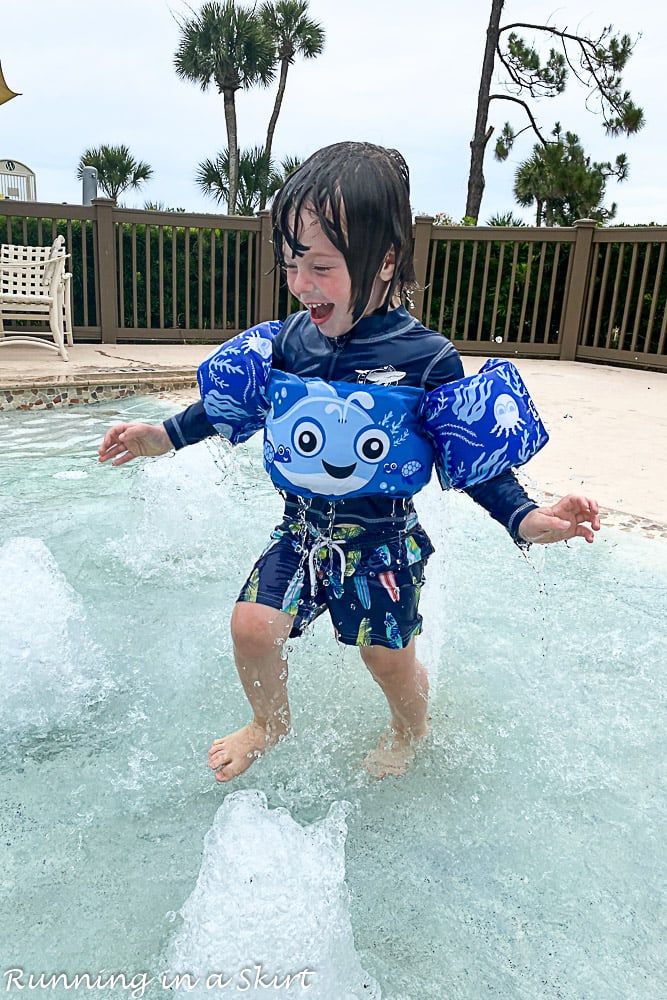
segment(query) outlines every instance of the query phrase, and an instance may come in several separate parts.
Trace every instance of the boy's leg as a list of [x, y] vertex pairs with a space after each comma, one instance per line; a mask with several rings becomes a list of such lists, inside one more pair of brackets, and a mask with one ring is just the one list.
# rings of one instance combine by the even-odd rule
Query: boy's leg
[[380, 646], [360, 647], [360, 654], [369, 671], [384, 693], [390, 708], [390, 724], [376, 748], [365, 758], [364, 765], [373, 776], [380, 778], [390, 774], [403, 774], [413, 756], [415, 745], [428, 731], [428, 674], [416, 657], [415, 642], [413, 637], [403, 649], [391, 649]]
[[247, 725], [227, 736], [214, 741], [209, 752], [208, 762], [219, 782], [228, 781], [242, 773], [267, 749], [274, 745], [282, 735], [286, 735], [291, 727], [287, 691], [287, 660], [284, 655], [284, 646], [294, 623], [293, 616], [262, 604], [241, 602], [236, 604], [232, 615], [231, 628], [236, 666], [247, 697], [253, 712], [253, 720]]

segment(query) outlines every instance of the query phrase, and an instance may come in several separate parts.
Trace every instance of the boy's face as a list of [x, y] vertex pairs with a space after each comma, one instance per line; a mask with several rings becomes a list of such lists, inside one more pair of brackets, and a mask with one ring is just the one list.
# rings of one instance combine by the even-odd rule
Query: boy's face
[[[335, 338], [347, 333], [354, 325], [351, 306], [351, 279], [344, 256], [326, 237], [315, 214], [305, 209], [302, 214], [298, 241], [308, 248], [301, 256], [294, 256], [288, 246], [284, 246], [284, 261], [287, 283], [292, 295], [308, 308], [311, 320], [326, 337]], [[393, 255], [389, 254], [374, 282], [369, 301], [362, 315], [368, 316], [383, 304], [394, 268]]]

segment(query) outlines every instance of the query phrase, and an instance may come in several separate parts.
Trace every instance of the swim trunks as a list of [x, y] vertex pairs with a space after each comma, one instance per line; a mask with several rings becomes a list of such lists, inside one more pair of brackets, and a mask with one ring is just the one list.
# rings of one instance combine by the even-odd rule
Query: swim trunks
[[239, 602], [256, 602], [293, 615], [294, 622], [290, 637], [296, 637], [325, 610], [329, 611], [337, 640], [347, 645], [401, 648], [422, 631], [422, 619], [418, 609], [426, 562], [434, 550], [429, 538], [416, 521], [403, 532], [375, 535], [358, 525], [335, 525], [328, 536], [304, 523], [284, 521], [273, 530], [270, 540], [257, 561], [238, 598]]

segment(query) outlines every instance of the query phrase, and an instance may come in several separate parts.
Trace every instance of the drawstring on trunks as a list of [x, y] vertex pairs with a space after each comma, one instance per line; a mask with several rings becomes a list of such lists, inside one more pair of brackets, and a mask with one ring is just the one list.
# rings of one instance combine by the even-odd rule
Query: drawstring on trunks
[[340, 560], [340, 564], [341, 584], [344, 579], [346, 567], [346, 559], [344, 550], [342, 546], [328, 536], [320, 535], [316, 535], [313, 543], [308, 549], [308, 564], [311, 592], [314, 593], [317, 585], [317, 566], [319, 562], [318, 555], [320, 549], [324, 548], [332, 555], [338, 556]]

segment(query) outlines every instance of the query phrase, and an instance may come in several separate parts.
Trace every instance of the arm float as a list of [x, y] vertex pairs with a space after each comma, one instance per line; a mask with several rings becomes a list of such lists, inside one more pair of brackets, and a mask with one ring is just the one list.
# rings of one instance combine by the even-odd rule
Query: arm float
[[202, 401], [208, 420], [218, 432], [234, 444], [248, 440], [263, 425], [270, 405], [267, 399], [267, 389], [272, 363], [272, 341], [283, 325], [278, 320], [262, 323], [236, 336], [219, 347], [199, 366], [197, 375]]
[[492, 478], [510, 468], [524, 464], [548, 442], [548, 435], [516, 367], [509, 360], [491, 359], [482, 368], [478, 374], [447, 383], [427, 394], [424, 412], [425, 427], [434, 444], [436, 455], [436, 468], [443, 489], [470, 487]]

